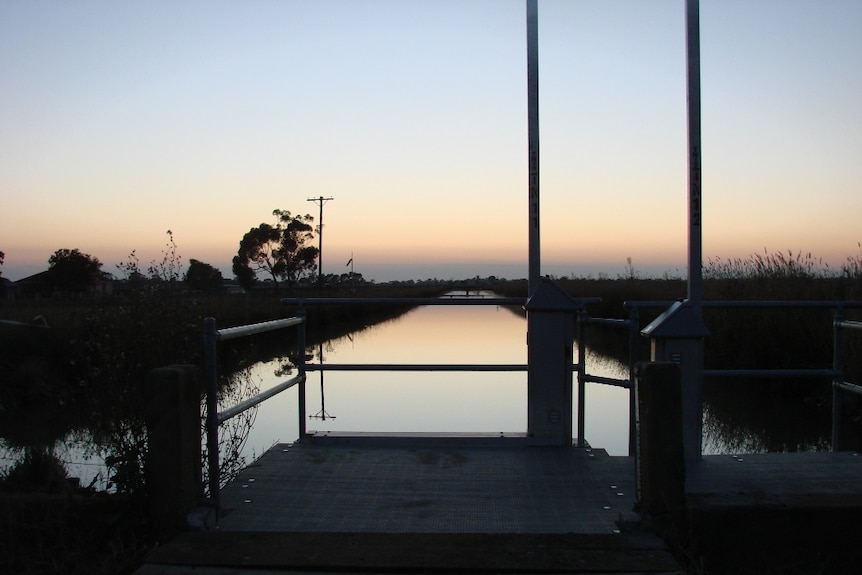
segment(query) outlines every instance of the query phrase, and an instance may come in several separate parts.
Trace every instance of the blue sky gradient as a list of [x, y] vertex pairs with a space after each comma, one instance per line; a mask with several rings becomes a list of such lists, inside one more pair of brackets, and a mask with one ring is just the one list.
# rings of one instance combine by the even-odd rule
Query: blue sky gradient
[[[99, 258], [109, 272], [134, 249], [144, 264], [159, 258], [171, 228], [182, 255], [220, 266], [227, 276], [241, 236], [277, 208], [318, 215], [308, 197], [333, 196], [325, 210], [324, 273], [340, 273], [353, 254], [357, 271], [377, 280], [485, 275], [526, 277], [527, 249], [526, 33], [524, 0], [356, 0], [217, 2], [62, 2], [0, 2], [0, 249], [7, 254], [2, 276], [16, 279], [46, 268], [48, 257], [59, 248], [78, 248]], [[862, 3], [855, 0], [705, 0], [701, 1], [704, 257], [733, 258], [764, 251], [810, 251], [836, 266], [859, 249], [862, 169]], [[642, 271], [684, 270], [686, 259], [686, 142], [684, 0], [539, 0], [543, 274], [623, 273], [627, 257]]]

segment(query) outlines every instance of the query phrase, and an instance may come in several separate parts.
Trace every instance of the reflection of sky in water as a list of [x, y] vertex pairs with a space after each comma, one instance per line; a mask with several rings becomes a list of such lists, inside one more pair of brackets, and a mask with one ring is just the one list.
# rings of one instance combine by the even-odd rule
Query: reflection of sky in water
[[[527, 372], [324, 372], [325, 412], [336, 419], [308, 419], [307, 430], [330, 431], [429, 432], [525, 432], [527, 423]], [[429, 306], [416, 309], [395, 321], [376, 326], [323, 345], [324, 361], [330, 363], [368, 363], [423, 364], [465, 363], [526, 364], [526, 320], [508, 310], [492, 306]], [[614, 455], [626, 455], [628, 447], [628, 390], [599, 384], [588, 384], [586, 396], [586, 437], [592, 446], [604, 448]], [[297, 390], [291, 389], [261, 404], [248, 441], [248, 456], [257, 455], [277, 441], [294, 441], [298, 435]], [[596, 376], [627, 378], [627, 368], [617, 361], [587, 354], [587, 371]], [[307, 416], [319, 414], [321, 410], [320, 372], [309, 372], [307, 387]], [[275, 362], [258, 366], [256, 373], [262, 390], [284, 379], [272, 375], [277, 366]], [[319, 361], [317, 347], [314, 362]]]

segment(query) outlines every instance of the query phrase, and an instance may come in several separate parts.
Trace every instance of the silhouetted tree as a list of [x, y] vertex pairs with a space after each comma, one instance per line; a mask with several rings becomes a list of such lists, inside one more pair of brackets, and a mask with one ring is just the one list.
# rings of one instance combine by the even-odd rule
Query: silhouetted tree
[[288, 211], [275, 209], [272, 214], [277, 218], [275, 226], [263, 223], [249, 230], [242, 238], [237, 255], [233, 259], [233, 271], [241, 285], [248, 289], [255, 283], [257, 272], [264, 272], [270, 275], [277, 290], [280, 280], [287, 280], [289, 287], [306, 275], [313, 273], [318, 252], [317, 248], [305, 244], [314, 238], [313, 219], [311, 215], [294, 216]]
[[316, 260], [319, 254], [319, 248], [306, 244], [314, 239], [313, 217], [307, 214], [303, 216], [292, 216], [290, 211], [274, 210], [273, 215], [277, 216], [282, 229], [282, 234], [280, 254], [284, 262], [283, 278], [287, 280], [289, 287], [293, 286], [295, 282], [304, 277], [312, 275], [316, 268]]
[[[4, 261], [5, 255], [6, 254], [2, 251], [0, 251], [0, 267], [2, 267]], [[2, 277], [2, 270], [0, 270], [0, 277]]]
[[76, 291], [89, 289], [95, 287], [101, 277], [100, 269], [102, 265], [97, 258], [81, 252], [77, 249], [59, 249], [49, 259], [49, 272], [53, 285], [57, 288]]
[[185, 275], [184, 280], [191, 289], [211, 292], [220, 290], [223, 284], [223, 277], [220, 271], [207, 263], [191, 258], [189, 267]]
[[265, 272], [269, 274], [277, 286], [278, 279], [283, 267], [283, 263], [280, 259], [281, 229], [262, 222], [258, 227], [252, 228], [244, 235], [240, 243], [238, 253], [233, 260], [233, 271], [242, 286], [249, 289], [255, 281], [257, 272]]

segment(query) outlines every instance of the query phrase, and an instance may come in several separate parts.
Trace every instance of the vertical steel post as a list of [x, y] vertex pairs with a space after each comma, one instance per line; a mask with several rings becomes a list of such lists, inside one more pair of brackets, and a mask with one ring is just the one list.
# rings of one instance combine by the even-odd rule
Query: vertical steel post
[[210, 498], [214, 506], [217, 522], [220, 505], [220, 499], [219, 478], [220, 472], [218, 435], [219, 431], [217, 394], [218, 390], [217, 371], [217, 349], [218, 335], [215, 318], [208, 317], [204, 319], [204, 354], [206, 389], [206, 420], [209, 486]]
[[841, 331], [841, 323], [843, 320], [843, 311], [841, 307], [837, 307], [834, 312], [833, 323], [833, 370], [837, 372], [832, 382], [832, 430], [831, 447], [833, 452], [843, 450], [841, 427], [843, 416], [843, 392], [838, 385], [843, 381], [843, 341]]
[[539, 108], [538, 41], [538, 13], [537, 0], [527, 0], [526, 5], [528, 105], [528, 166], [529, 232], [528, 297], [538, 287], [540, 276], [539, 180]]
[[307, 316], [304, 302], [300, 300], [297, 311], [297, 316], [302, 320], [297, 331], [297, 362], [298, 374], [301, 378], [299, 383], [298, 392], [298, 435], [299, 442], [305, 439], [307, 433], [306, 422], [306, 373], [305, 356]]
[[688, 232], [688, 299], [699, 315], [702, 305], [702, 232], [701, 121], [700, 72], [699, 0], [687, 0], [686, 7], [687, 111], [688, 123], [688, 205], [689, 209]]
[[[688, 304], [702, 325], [702, 306], [703, 296], [702, 273], [702, 174], [700, 54], [699, 0], [687, 0], [686, 5], [687, 114], [688, 122], [688, 206], [689, 210], [688, 233]], [[684, 421], [687, 431], [687, 457], [697, 459], [701, 457], [703, 403], [702, 398], [703, 372], [703, 338], [692, 338], [693, 356], [690, 368], [685, 370], [683, 398]]]
[[586, 447], [585, 434], [585, 396], [586, 378], [585, 357], [586, 353], [585, 336], [585, 324], [586, 314], [585, 310], [580, 310], [577, 317], [578, 325], [577, 335], [578, 349], [578, 362], [577, 366], [578, 378], [578, 391], [577, 434], [577, 447], [581, 448]]
[[639, 328], [639, 309], [633, 305], [629, 313], [629, 356], [628, 360], [630, 389], [629, 390], [629, 445], [628, 454], [633, 457], [636, 455], [638, 438], [637, 429], [637, 397], [635, 381], [636, 379], [636, 368], [638, 360]]

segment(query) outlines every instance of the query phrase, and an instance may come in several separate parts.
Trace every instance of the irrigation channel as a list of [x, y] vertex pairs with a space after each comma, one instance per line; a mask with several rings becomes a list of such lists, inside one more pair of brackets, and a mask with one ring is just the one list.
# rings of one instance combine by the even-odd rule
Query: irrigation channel
[[[464, 371], [403, 372], [397, 371], [309, 371], [306, 389], [306, 424], [308, 431], [372, 432], [523, 433], [527, 426], [527, 374], [523, 371], [494, 372]], [[526, 319], [517, 308], [482, 306], [426, 306], [415, 308], [397, 318], [372, 325], [306, 350], [315, 363], [355, 364], [526, 364]], [[743, 382], [732, 387], [706, 384], [703, 453], [739, 453], [828, 449], [829, 417], [813, 415], [807, 402], [792, 403], [792, 416], [786, 417], [788, 405], [782, 406], [782, 417], [768, 417], [773, 410], [762, 409], [774, 400], [749, 393], [762, 387]], [[234, 471], [251, 462], [276, 442], [292, 442], [299, 436], [297, 390], [294, 386], [225, 424], [221, 432], [223, 465], [233, 460]], [[592, 446], [604, 448], [611, 455], [628, 455], [629, 390], [619, 387], [589, 382], [586, 388], [585, 438]], [[285, 356], [257, 363], [231, 375], [221, 410], [289, 378], [296, 371]], [[54, 455], [66, 465], [69, 476], [80, 478], [82, 484], [105, 488], [108, 480], [103, 455], [86, 442], [86, 434], [74, 433], [54, 446]], [[619, 332], [619, 345], [604, 343], [601, 354], [587, 346], [586, 368], [589, 374], [610, 379], [628, 378], [626, 334]], [[8, 468], [21, 458], [20, 450], [7, 448], [0, 438], [0, 472]], [[615, 357], [607, 356], [608, 349], [616, 350]], [[750, 404], [752, 409], [739, 409]]]

